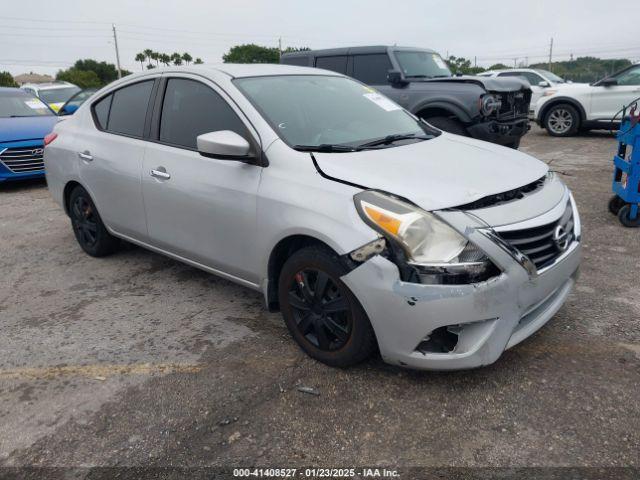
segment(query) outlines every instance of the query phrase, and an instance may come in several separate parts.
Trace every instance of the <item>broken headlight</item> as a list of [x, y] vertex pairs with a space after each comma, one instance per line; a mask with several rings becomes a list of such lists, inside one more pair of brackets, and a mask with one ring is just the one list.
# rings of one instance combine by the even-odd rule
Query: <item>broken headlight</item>
[[489, 116], [500, 109], [502, 105], [502, 101], [498, 96], [491, 94], [486, 94], [481, 96], [479, 102], [479, 106], [481, 113], [485, 116]]
[[437, 284], [448, 284], [473, 283], [484, 280], [496, 274], [497, 269], [484, 253], [455, 230], [432, 214], [410, 204], [379, 192], [365, 191], [354, 196], [357, 211], [366, 223], [389, 240], [391, 244], [400, 249], [408, 266], [412, 267], [419, 277], [422, 283]]

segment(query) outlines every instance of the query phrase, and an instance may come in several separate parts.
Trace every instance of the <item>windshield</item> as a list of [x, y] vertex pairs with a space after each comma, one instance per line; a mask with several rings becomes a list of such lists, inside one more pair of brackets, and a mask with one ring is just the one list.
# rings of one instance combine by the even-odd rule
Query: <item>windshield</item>
[[57, 88], [41, 90], [38, 93], [39, 98], [45, 102], [49, 104], [56, 103], [64, 103], [76, 93], [81, 89], [77, 87], [66, 87], [64, 88]]
[[313, 75], [290, 75], [286, 76], [269, 76], [236, 79], [234, 83], [259, 111], [283, 140], [290, 146], [311, 146], [332, 145], [357, 146], [370, 141], [395, 135], [424, 135], [426, 131], [434, 135], [427, 125], [417, 120], [397, 105], [371, 88], [348, 78]]
[[395, 51], [394, 54], [401, 68], [405, 78], [426, 78], [451, 77], [452, 75], [444, 60], [437, 53], [418, 51]]
[[22, 92], [3, 93], [0, 96], [0, 118], [21, 117], [46, 116], [52, 116], [54, 115], [48, 107], [40, 100]]
[[81, 105], [92, 95], [98, 90], [94, 89], [88, 89], [80, 92], [76, 94], [69, 98], [67, 102], [67, 106], [71, 105], [79, 107]]
[[562, 78], [558, 76], [551, 72], [544, 70], [537, 70], [537, 71], [549, 80], [555, 83], [566, 83], [566, 81]]

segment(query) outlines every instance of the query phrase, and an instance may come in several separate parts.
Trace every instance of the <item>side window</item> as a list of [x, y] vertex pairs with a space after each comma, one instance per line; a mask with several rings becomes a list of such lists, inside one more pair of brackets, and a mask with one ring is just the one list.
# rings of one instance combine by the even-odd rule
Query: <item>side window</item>
[[338, 73], [345, 74], [347, 73], [347, 56], [329, 56], [325, 57], [317, 57], [315, 67], [330, 70]]
[[640, 66], [637, 66], [626, 71], [622, 73], [617, 77], [618, 85], [625, 86], [636, 86], [640, 85]]
[[387, 78], [388, 72], [393, 68], [387, 54], [372, 54], [370, 55], [357, 55], [353, 56], [353, 77], [367, 84], [379, 85], [387, 83]]
[[152, 80], [138, 83], [116, 90], [112, 95], [113, 97], [108, 115], [107, 126], [107, 131], [141, 138], [143, 136], [145, 120], [153, 83]]
[[543, 79], [537, 75], [533, 73], [529, 72], [504, 72], [499, 74], [500, 77], [521, 77], [529, 82], [533, 86], [537, 86], [539, 82], [543, 81]]
[[110, 108], [113, 95], [109, 95], [98, 102], [93, 106], [96, 121], [101, 129], [106, 129], [109, 113]]
[[195, 149], [197, 146], [196, 137], [202, 134], [222, 130], [231, 130], [248, 139], [248, 133], [243, 123], [225, 100], [209, 87], [197, 81], [186, 79], [173, 78], [168, 81], [164, 97], [161, 116], [159, 140], [165, 143]]

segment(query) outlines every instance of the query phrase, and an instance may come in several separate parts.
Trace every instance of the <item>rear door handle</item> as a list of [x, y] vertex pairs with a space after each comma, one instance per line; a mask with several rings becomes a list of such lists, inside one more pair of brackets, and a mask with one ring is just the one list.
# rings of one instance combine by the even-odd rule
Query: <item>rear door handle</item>
[[84, 160], [89, 162], [93, 160], [93, 157], [88, 150], [83, 152], [78, 152], [78, 155], [80, 159]]
[[170, 179], [171, 175], [165, 171], [157, 170], [156, 171], [155, 169], [150, 171], [151, 176], [162, 179]]

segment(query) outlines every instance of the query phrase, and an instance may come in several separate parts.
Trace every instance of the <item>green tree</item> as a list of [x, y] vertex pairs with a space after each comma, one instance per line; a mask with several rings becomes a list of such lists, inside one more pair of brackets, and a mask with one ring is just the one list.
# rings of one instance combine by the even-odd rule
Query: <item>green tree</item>
[[147, 59], [148, 64], [151, 64], [151, 55], [154, 53], [152, 49], [148, 49], [148, 48], [144, 50], [143, 53]]
[[279, 63], [279, 52], [277, 48], [261, 46], [254, 44], [246, 44], [232, 47], [227, 53], [223, 55], [223, 59], [224, 63]]
[[0, 71], [0, 87], [18, 87], [18, 85], [15, 81], [12, 75], [7, 71]]
[[193, 59], [193, 58], [189, 53], [186, 52], [182, 54], [182, 59], [188, 66]]
[[487, 70], [505, 70], [511, 68], [506, 65], [501, 63], [496, 63], [488, 68]]
[[69, 69], [60, 71], [56, 74], [56, 79], [60, 81], [66, 81], [74, 84], [81, 88], [97, 88], [102, 85], [101, 81], [96, 72], [92, 71], [82, 70], [73, 67]]
[[135, 61], [140, 62], [141, 66], [141, 69], [144, 69], [144, 64], [146, 57], [144, 53], [137, 53], [135, 57]]
[[201, 58], [197, 57], [194, 62], [194, 64], [202, 64], [204, 63]]
[[481, 67], [476, 67], [471, 65], [471, 60], [461, 57], [449, 56], [449, 58], [445, 60], [451, 71], [456, 74], [475, 75], [486, 70]]
[[[83, 71], [92, 71], [97, 75], [100, 81], [100, 85], [105, 85], [117, 79], [118, 77], [118, 73], [114, 64], [108, 63], [103, 61], [101, 62], [91, 59], [77, 60], [72, 68]], [[123, 77], [131, 73], [131, 72], [122, 69]]]
[[152, 52], [150, 56], [151, 60], [155, 61], [156, 62], [156, 66], [159, 66], [159, 61], [160, 55], [159, 53], [154, 51], [155, 52]]
[[171, 55], [171, 59], [174, 65], [176, 66], [180, 66], [182, 63], [182, 55], [179, 53], [176, 52]]
[[171, 56], [167, 54], [163, 53], [161, 54], [160, 55], [160, 62], [167, 66], [169, 66], [171, 62]]
[[[551, 71], [563, 78], [577, 82], [594, 82], [631, 65], [631, 61], [627, 59], [602, 59], [595, 57], [579, 57], [574, 60], [555, 62], [551, 63]], [[530, 68], [550, 69], [548, 63], [531, 64]]]

